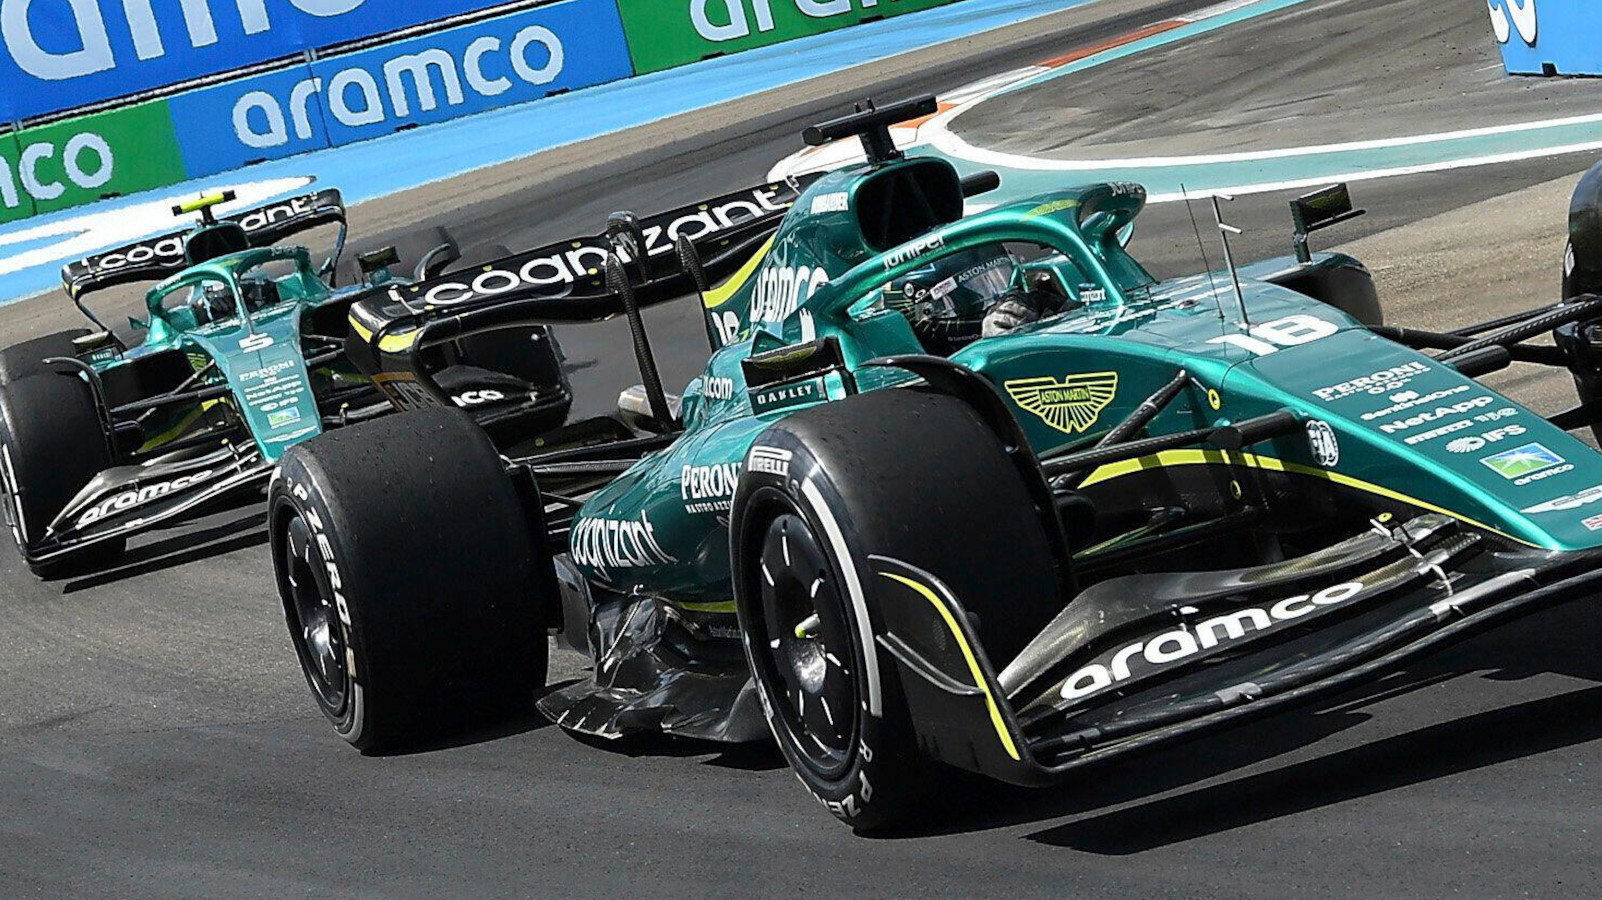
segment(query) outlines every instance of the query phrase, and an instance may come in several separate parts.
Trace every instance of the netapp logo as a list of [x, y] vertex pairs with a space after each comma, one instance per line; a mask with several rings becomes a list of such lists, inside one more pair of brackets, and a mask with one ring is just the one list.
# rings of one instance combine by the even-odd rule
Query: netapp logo
[[115, 512], [122, 512], [140, 506], [152, 500], [203, 482], [212, 474], [211, 470], [205, 470], [168, 481], [155, 483], [121, 493], [105, 499], [88, 510], [78, 519], [77, 528], [83, 528]]
[[1406, 431], [1419, 426], [1468, 412], [1491, 404], [1496, 399], [1487, 395], [1446, 406], [1438, 406], [1433, 410], [1423, 410], [1409, 417], [1380, 425], [1382, 432], [1389, 434]]
[[[601, 246], [582, 246], [533, 258], [509, 258], [480, 271], [471, 281], [455, 280], [431, 282], [421, 286], [419, 292], [390, 287], [390, 300], [409, 306], [418, 302], [429, 305], [448, 306], [467, 304], [526, 289], [572, 288], [581, 278], [599, 272], [611, 250]], [[671, 252], [675, 241], [681, 236], [694, 240], [729, 229], [756, 218], [788, 209], [790, 204], [778, 202], [778, 190], [758, 188], [743, 196], [685, 214], [664, 225], [652, 224], [644, 228], [647, 253], [653, 256]]]
[[1299, 618], [1315, 611], [1318, 607], [1339, 605], [1359, 595], [1365, 587], [1362, 582], [1350, 582], [1326, 588], [1314, 594], [1288, 597], [1267, 608], [1248, 608], [1217, 616], [1201, 622], [1192, 630], [1181, 628], [1159, 634], [1148, 641], [1137, 641], [1116, 651], [1107, 663], [1093, 663], [1078, 670], [1063, 683], [1059, 695], [1066, 700], [1078, 700], [1096, 693], [1131, 677], [1131, 663], [1139, 658], [1151, 666], [1163, 666], [1177, 662], [1227, 642], [1244, 639], [1249, 633], [1267, 630], [1279, 623]]

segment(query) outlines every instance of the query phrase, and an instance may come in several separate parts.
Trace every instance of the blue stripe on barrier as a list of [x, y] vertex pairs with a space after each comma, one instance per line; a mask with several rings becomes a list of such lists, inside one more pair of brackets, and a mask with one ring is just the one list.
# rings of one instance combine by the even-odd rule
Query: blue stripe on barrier
[[256, 3], [144, 3], [91, 0], [87, 2], [6, 3], [6, 26], [0, 36], [0, 110], [9, 121], [77, 107], [297, 54], [308, 48], [330, 46], [501, 5], [505, 0], [268, 0]]
[[388, 135], [405, 128], [440, 122], [629, 77], [632, 73], [620, 19], [612, 0], [569, 0], [358, 52], [323, 58], [311, 64], [218, 85], [172, 98], [171, 105], [188, 172], [195, 177], [232, 170], [245, 165]]

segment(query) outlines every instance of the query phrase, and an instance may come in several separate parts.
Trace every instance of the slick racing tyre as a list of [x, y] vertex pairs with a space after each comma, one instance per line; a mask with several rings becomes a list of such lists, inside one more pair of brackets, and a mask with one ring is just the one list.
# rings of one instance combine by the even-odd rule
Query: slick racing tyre
[[796, 413], [765, 430], [749, 451], [732, 509], [731, 538], [735, 602], [743, 641], [765, 713], [779, 746], [805, 786], [836, 816], [860, 832], [896, 824], [954, 776], [919, 754], [896, 666], [875, 647], [871, 612], [891, 587], [870, 570], [871, 557], [888, 557], [931, 573], [948, 585], [973, 616], [986, 655], [1000, 669], [1044, 626], [1060, 605], [1053, 554], [1021, 476], [991, 430], [962, 402], [946, 396], [909, 390], [881, 390]]
[[526, 710], [545, 677], [548, 652], [542, 605], [554, 601], [552, 565], [529, 526], [519, 495], [495, 447], [467, 415], [455, 410], [428, 410], [402, 414], [326, 434], [287, 452], [269, 491], [270, 539], [276, 577], [295, 650], [318, 705], [344, 739], [368, 754], [408, 749], [440, 739], [461, 728]]
[[71, 358], [77, 353], [72, 340], [89, 333], [84, 329], [75, 329], [29, 340], [0, 350], [0, 386], [33, 375], [56, 371], [43, 363], [45, 359], [62, 357]]
[[35, 574], [50, 580], [83, 572], [114, 561], [125, 550], [126, 538], [115, 538], [40, 560], [35, 553], [47, 527], [88, 483], [113, 463], [90, 386], [78, 376], [47, 371], [0, 385], [0, 489], [5, 495], [7, 517], [25, 559]]

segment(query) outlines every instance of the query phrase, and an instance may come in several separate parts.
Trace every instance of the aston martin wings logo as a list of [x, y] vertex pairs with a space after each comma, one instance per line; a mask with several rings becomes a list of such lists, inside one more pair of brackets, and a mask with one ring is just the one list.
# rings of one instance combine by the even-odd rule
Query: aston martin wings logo
[[1118, 385], [1118, 372], [1099, 372], [1068, 376], [1060, 380], [1048, 376], [1005, 381], [1005, 389], [1019, 407], [1039, 417], [1050, 427], [1070, 435], [1087, 431], [1098, 419], [1101, 413], [1115, 398]]

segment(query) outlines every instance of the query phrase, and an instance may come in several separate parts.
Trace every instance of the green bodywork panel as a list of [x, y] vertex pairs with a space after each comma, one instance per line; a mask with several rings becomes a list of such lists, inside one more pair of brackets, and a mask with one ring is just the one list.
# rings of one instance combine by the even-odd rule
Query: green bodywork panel
[[[314, 372], [308, 369], [302, 348], [300, 328], [303, 316], [308, 310], [339, 299], [350, 291], [334, 292], [316, 273], [307, 251], [301, 248], [263, 248], [228, 255], [189, 268], [151, 288], [145, 300], [149, 317], [144, 342], [124, 355], [102, 355], [91, 362], [101, 374], [165, 351], [183, 352], [197, 372], [212, 360], [217, 368], [192, 387], [228, 384], [232, 396], [211, 403], [228, 402], [243, 420], [265, 460], [273, 463], [291, 446], [321, 433], [321, 420], [313, 390], [313, 379], [360, 379], [353, 367], [332, 367]], [[240, 277], [273, 263], [291, 271], [272, 279], [278, 302], [250, 311], [240, 300]], [[188, 300], [207, 283], [228, 285], [239, 313], [213, 322], [199, 322]], [[155, 413], [159, 418], [145, 430], [153, 436], [144, 449], [157, 451], [162, 444], [183, 436], [202, 411], [181, 407]]]
[[[650, 592], [691, 608], [730, 609], [728, 511], [739, 469], [762, 430], [785, 415], [846, 396], [839, 376], [823, 376], [808, 384], [747, 391], [741, 363], [753, 354], [827, 337], [836, 338], [862, 392], [911, 382], [906, 372], [859, 365], [876, 357], [924, 352], [904, 318], [878, 303], [879, 287], [943, 256], [977, 246], [1016, 241], [1046, 249], [1043, 261], [1071, 297], [1067, 311], [1014, 333], [978, 341], [952, 357], [996, 385], [1040, 456], [1090, 446], [1183, 368], [1192, 382], [1146, 430], [1154, 435], [1219, 426], [1286, 409], [1307, 420], [1313, 438], [1279, 438], [1234, 454], [1199, 448], [1103, 467], [1086, 480], [1087, 491], [1153, 468], [1202, 464], [1237, 466], [1319, 480], [1361, 505], [1441, 511], [1517, 542], [1557, 551], [1602, 545], [1602, 457], [1534, 412], [1414, 350], [1381, 338], [1330, 305], [1267, 280], [1299, 265], [1290, 257], [1240, 268], [1245, 320], [1227, 270], [1157, 282], [1130, 256], [1116, 237], [1144, 205], [1144, 190], [1134, 185], [1091, 185], [1007, 205], [925, 231], [895, 247], [874, 249], [859, 226], [859, 201], [867, 184], [899, 167], [943, 164], [923, 160], [841, 170], [820, 180], [800, 197], [768, 248], [730, 282], [707, 295], [708, 312], [735, 341], [714, 354], [684, 394], [685, 435], [669, 448], [644, 459], [584, 504], [573, 530], [572, 558], [593, 582], [618, 590]], [[1323, 253], [1311, 266], [1357, 266], [1351, 258]]]

